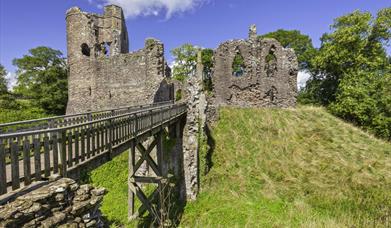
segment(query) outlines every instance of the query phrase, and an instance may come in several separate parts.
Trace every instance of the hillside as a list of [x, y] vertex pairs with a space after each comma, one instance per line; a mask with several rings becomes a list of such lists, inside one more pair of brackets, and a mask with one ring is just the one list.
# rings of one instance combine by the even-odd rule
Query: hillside
[[215, 142], [215, 148], [212, 158], [214, 164], [209, 174], [203, 179], [202, 192], [197, 202], [187, 205], [182, 221], [183, 226], [214, 227], [220, 225], [224, 227], [243, 226], [251, 227], [260, 226], [324, 226], [332, 227], [353, 224], [365, 226], [364, 222], [379, 223], [385, 214], [390, 214], [391, 206], [391, 145], [376, 139], [334, 117], [321, 108], [301, 107], [297, 109], [236, 109], [230, 108], [222, 110], [220, 120], [212, 132]]
[[[182, 227], [252, 227], [267, 226], [342, 227], [354, 224], [359, 226], [374, 225], [385, 225], [386, 216], [391, 214], [391, 144], [381, 141], [334, 117], [321, 108], [307, 107], [300, 107], [296, 109], [240, 109], [228, 108], [221, 110], [220, 119], [212, 131], [215, 146], [212, 156], [213, 165], [209, 173], [202, 177], [202, 189], [198, 200], [187, 204], [181, 220]], [[123, 154], [90, 174], [90, 182], [107, 187], [109, 192], [105, 199], [102, 210], [109, 220], [117, 224], [126, 223], [126, 177], [127, 155]], [[387, 221], [391, 224], [391, 217]]]

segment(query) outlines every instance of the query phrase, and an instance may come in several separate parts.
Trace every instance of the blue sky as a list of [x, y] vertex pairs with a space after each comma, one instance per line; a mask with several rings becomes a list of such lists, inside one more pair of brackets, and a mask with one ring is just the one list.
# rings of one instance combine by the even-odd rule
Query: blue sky
[[91, 12], [102, 13], [101, 5], [112, 3], [123, 5], [127, 18], [127, 24], [130, 41], [130, 50], [136, 50], [144, 47], [144, 39], [148, 37], [156, 37], [165, 43], [166, 57], [171, 60], [169, 50], [185, 43], [190, 43], [204, 47], [214, 48], [224, 41], [230, 39], [247, 37], [249, 24], [256, 23], [259, 35], [280, 29], [297, 29], [311, 37], [316, 47], [320, 45], [319, 39], [322, 34], [329, 31], [329, 27], [335, 18], [358, 9], [375, 14], [379, 9], [391, 6], [390, 0], [383, 0], [0, 0], [0, 63], [5, 66], [8, 71], [14, 72], [15, 68], [12, 64], [12, 59], [22, 57], [30, 49], [40, 45], [44, 45], [61, 51], [66, 54], [65, 11], [72, 6], [79, 6], [82, 10]]

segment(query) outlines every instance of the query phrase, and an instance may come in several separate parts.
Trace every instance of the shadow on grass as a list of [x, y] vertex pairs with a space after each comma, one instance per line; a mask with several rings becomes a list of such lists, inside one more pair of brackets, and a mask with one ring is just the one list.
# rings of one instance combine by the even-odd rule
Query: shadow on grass
[[209, 173], [209, 172], [213, 166], [213, 161], [212, 159], [215, 148], [215, 140], [212, 135], [211, 132], [209, 125], [206, 125], [205, 128], [205, 133], [207, 137], [208, 150], [205, 157], [206, 160], [205, 175]]
[[139, 218], [138, 220], [137, 227], [143, 228], [152, 227], [178, 227], [180, 223], [184, 210], [186, 203], [178, 200], [172, 206], [168, 215], [168, 218], [165, 219], [165, 221], [159, 222], [154, 218], [148, 214], [147, 216]]

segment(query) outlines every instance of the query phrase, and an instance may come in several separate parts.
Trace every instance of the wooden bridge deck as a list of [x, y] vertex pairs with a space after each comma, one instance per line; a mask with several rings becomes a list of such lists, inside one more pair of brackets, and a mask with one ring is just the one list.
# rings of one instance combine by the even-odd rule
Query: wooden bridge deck
[[[96, 167], [115, 156], [130, 148], [131, 139], [152, 135], [163, 127], [176, 121], [188, 111], [185, 103], [174, 104], [169, 102], [164, 104], [124, 108], [113, 110], [49, 118], [33, 121], [26, 121], [0, 125], [0, 129], [6, 133], [0, 134], [0, 196], [12, 190], [17, 190], [32, 183], [46, 178], [53, 174], [58, 174], [65, 177], [76, 175], [82, 170], [92, 167]], [[19, 123], [28, 126], [13, 132], [8, 130]], [[36, 126], [30, 126], [38, 123], [48, 128], [37, 130]]]

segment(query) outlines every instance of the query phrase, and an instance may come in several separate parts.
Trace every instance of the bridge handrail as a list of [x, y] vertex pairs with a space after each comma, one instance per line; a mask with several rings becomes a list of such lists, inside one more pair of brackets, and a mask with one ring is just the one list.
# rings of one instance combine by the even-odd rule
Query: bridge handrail
[[77, 173], [77, 170], [83, 170], [90, 165], [93, 166], [103, 161], [109, 161], [111, 157], [128, 149], [131, 141], [137, 138], [149, 137], [164, 128], [176, 123], [187, 113], [187, 103], [182, 102], [180, 103], [168, 103], [157, 105], [149, 105], [145, 108], [133, 110], [125, 113], [120, 112], [110, 116], [106, 115], [100, 116], [96, 120], [89, 119], [84, 122], [73, 122], [75, 124], [37, 130], [32, 129], [22, 132], [4, 133], [0, 135], [0, 196], [12, 190], [20, 189], [22, 181], [26, 187], [34, 181], [38, 181], [48, 177], [52, 174], [60, 174], [60, 176], [66, 176], [70, 173]]
[[[1, 135], [3, 129], [7, 127], [9, 127], [26, 124], [30, 124], [42, 122], [47, 121], [45, 122], [74, 117], [84, 117], [82, 116], [88, 117], [89, 115], [96, 114], [103, 114], [106, 112], [112, 112], [129, 109], [136, 108], [141, 109], [147, 107], [154, 107], [173, 103], [173, 101], [163, 101], [165, 102], [160, 102], [149, 104], [140, 105], [126, 106], [113, 109], [106, 109], [97, 111], [80, 113], [72, 114], [68, 115], [64, 115], [35, 119], [5, 123], [0, 124], [0, 133]], [[22, 129], [25, 130], [29, 130], [29, 128], [25, 128], [27, 129]]]
[[62, 127], [37, 130], [29, 130], [21, 132], [17, 132], [1, 134], [0, 132], [0, 140], [8, 138], [20, 137], [28, 135], [33, 135], [43, 133], [49, 133], [56, 132], [64, 130], [68, 130], [74, 128], [90, 125], [96, 123], [102, 122], [118, 118], [137, 114], [153, 110], [158, 110], [163, 108], [177, 106], [186, 105], [186, 103], [182, 102], [183, 103], [169, 104], [165, 104], [157, 106], [144, 109], [136, 110], [132, 112], [127, 113], [119, 115], [112, 116], [105, 118], [98, 119], [81, 123]]

